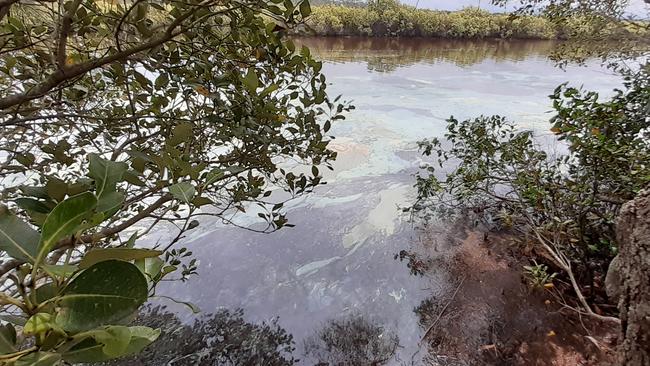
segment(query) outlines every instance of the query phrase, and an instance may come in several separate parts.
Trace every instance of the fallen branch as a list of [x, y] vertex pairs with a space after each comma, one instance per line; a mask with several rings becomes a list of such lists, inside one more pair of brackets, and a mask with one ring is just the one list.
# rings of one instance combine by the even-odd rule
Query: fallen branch
[[435, 327], [441, 318], [444, 314], [446, 310], [453, 301], [454, 300], [462, 285], [465, 279], [465, 277], [464, 276], [461, 280], [452, 296], [440, 312], [435, 320], [428, 328], [424, 334], [419, 342], [419, 347], [422, 343], [428, 336]]
[[584, 309], [584, 311], [577, 311], [580, 313], [605, 322], [609, 322], [617, 324], [620, 324], [620, 319], [609, 316], [603, 316], [598, 314], [593, 311], [582, 293], [580, 288], [576, 280], [569, 261], [555, 246], [553, 243], [543, 237], [535, 227], [535, 226], [531, 224], [534, 233], [538, 241], [552, 257], [557, 266], [566, 272], [568, 276], [574, 291], [580, 303]]

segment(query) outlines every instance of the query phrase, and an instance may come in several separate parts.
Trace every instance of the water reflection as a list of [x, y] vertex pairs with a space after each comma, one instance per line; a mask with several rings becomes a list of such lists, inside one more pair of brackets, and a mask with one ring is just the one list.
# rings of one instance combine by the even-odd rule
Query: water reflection
[[457, 40], [406, 38], [334, 37], [318, 37], [308, 38], [297, 38], [297, 43], [308, 46], [313, 54], [322, 60], [338, 62], [366, 62], [369, 70], [380, 72], [392, 72], [398, 68], [419, 63], [438, 63], [443, 62], [452, 63], [458, 66], [471, 66], [488, 59], [496, 61], [519, 61], [534, 57], [545, 57], [550, 55], [555, 49], [558, 44], [552, 41], [492, 40]]
[[[292, 335], [299, 364], [313, 366], [304, 357], [305, 339], [312, 337], [331, 321], [361, 314], [372, 323], [399, 338], [399, 346], [387, 365], [411, 364], [411, 355], [417, 351], [423, 330], [418, 316], [412, 311], [425, 299], [448, 290], [454, 281], [443, 270], [436, 272], [437, 262], [428, 260], [428, 254], [443, 256], [449, 254], [444, 235], [422, 238], [430, 247], [408, 247], [422, 235], [400, 218], [399, 207], [412, 203], [414, 191], [412, 174], [417, 171], [421, 161], [416, 142], [424, 138], [444, 138], [446, 119], [451, 115], [461, 118], [470, 118], [482, 114], [503, 114], [525, 128], [538, 128], [541, 133], [548, 133], [549, 94], [558, 84], [570, 80], [596, 90], [610, 90], [619, 85], [619, 79], [596, 68], [572, 68], [569, 73], [558, 69], [544, 57], [552, 45], [542, 42], [457, 41], [356, 39], [307, 39], [316, 57], [325, 60], [323, 70], [330, 85], [329, 92], [353, 100], [357, 108], [347, 119], [333, 124], [329, 133], [337, 137], [331, 147], [340, 153], [333, 170], [324, 177], [328, 183], [310, 195], [285, 205], [289, 220], [295, 227], [267, 235], [253, 233], [205, 220], [180, 243], [189, 247], [200, 261], [199, 274], [187, 283], [170, 283], [158, 290], [181, 300], [191, 301], [207, 312], [218, 312], [218, 308], [244, 309], [243, 321], [254, 324], [278, 317], [277, 325]], [[262, 344], [272, 344], [253, 328], [249, 330], [260, 337]], [[421, 272], [427, 267], [426, 276], [411, 276], [410, 271]], [[250, 220], [240, 222], [254, 222], [255, 212], [251, 209]], [[182, 322], [194, 322], [183, 317]]]
[[315, 361], [320, 366], [379, 366], [385, 364], [394, 357], [399, 343], [399, 338], [394, 332], [385, 329], [381, 324], [374, 322], [359, 314], [328, 321], [325, 326], [310, 337], [306, 339], [304, 348], [306, 355]]
[[162, 307], [146, 307], [132, 324], [161, 329], [161, 334], [156, 342], [135, 356], [109, 362], [105, 366], [158, 366], [162, 365], [173, 366], [214, 366], [218, 365], [229, 366], [255, 365], [282, 366], [294, 365], [297, 361], [293, 354], [295, 350], [293, 336], [277, 324], [277, 320], [256, 324], [244, 320], [244, 310], [228, 310], [222, 309], [212, 314], [205, 314], [190, 325], [182, 323], [178, 316]]
[[[293, 336], [277, 324], [277, 319], [256, 324], [245, 320], [243, 310], [239, 309], [232, 311], [223, 309], [211, 314], [204, 314], [190, 325], [182, 323], [177, 314], [159, 306], [148, 306], [140, 313], [132, 325], [146, 326], [161, 329], [161, 335], [156, 342], [137, 355], [105, 363], [105, 366], [157, 366], [161, 365], [174, 366], [226, 366], [230, 365], [287, 366], [297, 364], [301, 358], [295, 348]], [[394, 357], [399, 343], [399, 338], [394, 332], [360, 314], [357, 314], [329, 320], [304, 341], [304, 356], [314, 364], [322, 366], [378, 366], [383, 365]]]

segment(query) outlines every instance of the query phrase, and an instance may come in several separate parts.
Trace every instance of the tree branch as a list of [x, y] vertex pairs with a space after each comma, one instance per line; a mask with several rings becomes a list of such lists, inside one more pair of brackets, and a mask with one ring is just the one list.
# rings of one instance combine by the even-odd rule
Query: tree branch
[[157, 47], [183, 33], [183, 31], [174, 31], [178, 26], [196, 12], [200, 6], [206, 6], [214, 0], [205, 1], [194, 8], [181, 15], [172, 22], [161, 36], [144, 43], [114, 54], [97, 59], [70, 66], [65, 65], [61, 68], [49, 76], [41, 83], [21, 94], [16, 94], [0, 99], [0, 109], [6, 109], [43, 96], [62, 83], [66, 81], [80, 76], [92, 70], [113, 62], [126, 59], [138, 53]]
[[71, 7], [62, 18], [59, 29], [56, 54], [56, 58], [59, 69], [63, 69], [66, 64], [66, 54], [67, 40], [71, 29], [72, 23], [72, 19], [76, 11], [81, 4], [81, 0], [75, 0]]
[[1, 20], [8, 14], [10, 9], [13, 4], [18, 2], [20, 0], [0, 0], [0, 20]]
[[[173, 199], [172, 194], [165, 194], [147, 208], [131, 218], [116, 226], [102, 229], [98, 233], [85, 235], [77, 238], [73, 237], [69, 237], [61, 240], [57, 243], [54, 249], [59, 249], [72, 247], [78, 245], [93, 243], [118, 233], [137, 223], [148, 216], [167, 202]], [[14, 259], [10, 259], [2, 264], [0, 267], [0, 277], [12, 270], [25, 263], [26, 262]]]
[[103, 239], [118, 233], [124, 230], [150, 215], [152, 213], [174, 197], [170, 194], [165, 194], [147, 208], [131, 218], [116, 226], [103, 229], [97, 233], [93, 234], [84, 235], [78, 238], [74, 238], [72, 237], [59, 241], [55, 247], [57, 249], [74, 246], [74, 245], [89, 244]]

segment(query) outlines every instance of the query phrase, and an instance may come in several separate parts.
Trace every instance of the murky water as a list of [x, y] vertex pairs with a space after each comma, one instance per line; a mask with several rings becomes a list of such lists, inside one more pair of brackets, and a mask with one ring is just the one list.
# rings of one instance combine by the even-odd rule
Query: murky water
[[193, 301], [206, 313], [221, 308], [243, 308], [247, 321], [260, 321], [279, 317], [279, 324], [295, 336], [298, 355], [305, 364], [314, 364], [301, 356], [303, 340], [334, 321], [352, 316], [361, 316], [399, 338], [397, 355], [389, 364], [409, 363], [422, 333], [414, 309], [424, 299], [446, 288], [445, 278], [413, 277], [404, 263], [394, 259], [394, 255], [417, 240], [420, 234], [399, 215], [399, 206], [408, 204], [413, 194], [413, 175], [420, 163], [415, 141], [426, 138], [443, 136], [447, 117], [467, 118], [484, 114], [501, 114], [509, 117], [524, 127], [534, 129], [541, 135], [546, 134], [550, 105], [547, 97], [558, 84], [567, 81], [606, 93], [619, 84], [618, 78], [595, 64], [588, 67], [569, 67], [566, 72], [555, 67], [546, 57], [555, 45], [545, 42], [452, 41], [341, 39], [299, 39], [311, 49], [313, 54], [325, 62], [323, 70], [331, 84], [329, 94], [341, 94], [356, 104], [356, 110], [331, 129], [337, 140], [331, 146], [340, 153], [334, 171], [326, 176], [328, 183], [313, 194], [291, 203], [288, 207], [290, 221], [296, 227], [271, 234], [258, 234], [205, 221], [190, 237], [187, 244], [200, 260], [199, 275], [186, 283], [174, 283], [162, 291], [177, 298]]

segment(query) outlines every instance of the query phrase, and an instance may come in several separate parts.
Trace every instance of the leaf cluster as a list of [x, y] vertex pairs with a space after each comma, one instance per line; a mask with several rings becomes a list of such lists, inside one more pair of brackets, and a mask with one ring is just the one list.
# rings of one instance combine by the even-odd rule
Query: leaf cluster
[[603, 280], [609, 263], [617, 251], [614, 222], [622, 205], [650, 183], [650, 106], [650, 81], [646, 70], [627, 77], [624, 87], [608, 100], [601, 100], [596, 93], [561, 85], [551, 97], [556, 114], [551, 121], [551, 130], [565, 151], [551, 156], [539, 145], [539, 141], [532, 131], [521, 130], [513, 123], [500, 116], [484, 117], [463, 121], [450, 118], [445, 141], [424, 141], [420, 145], [425, 155], [435, 157], [437, 161], [417, 176], [418, 200], [411, 211], [426, 219], [433, 219], [441, 215], [470, 217], [493, 228], [510, 228], [528, 235], [542, 235], [550, 238], [569, 259], [587, 284]]
[[[198, 263], [189, 250], [175, 247], [208, 216], [230, 224], [249, 210], [261, 220], [245, 229], [268, 233], [289, 225], [282, 204], [323, 184], [320, 168], [330, 168], [336, 153], [328, 148], [330, 126], [353, 107], [328, 97], [321, 63], [313, 59], [307, 47], [298, 48], [285, 34], [312, 13], [309, 1], [205, 0], [199, 1], [137, 0], [121, 2], [94, 0], [70, 0], [61, 2], [33, 2], [11, 1], [0, 3], [0, 154], [0, 231], [2, 312], [12, 314], [4, 328], [0, 361], [15, 365], [96, 362], [136, 353], [158, 337], [157, 329], [126, 326], [141, 305], [154, 295], [159, 281], [185, 279], [197, 273]], [[162, 225], [172, 235], [156, 243], [141, 244], [140, 239]]]

